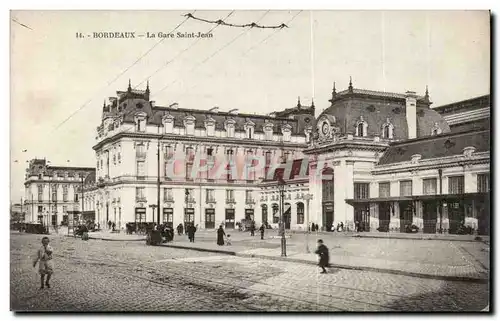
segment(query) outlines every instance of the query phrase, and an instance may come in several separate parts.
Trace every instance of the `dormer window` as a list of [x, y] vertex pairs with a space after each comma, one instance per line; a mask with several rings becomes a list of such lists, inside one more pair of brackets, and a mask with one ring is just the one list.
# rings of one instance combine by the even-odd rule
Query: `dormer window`
[[253, 139], [254, 137], [254, 129], [255, 125], [252, 121], [248, 121], [245, 125], [246, 137], [248, 139]]
[[389, 119], [387, 119], [387, 121], [382, 127], [382, 138], [387, 139], [392, 139], [393, 137], [393, 132], [394, 126], [391, 124]]
[[186, 116], [184, 119], [185, 134], [187, 135], [191, 135], [191, 136], [195, 134], [195, 117], [191, 116]]
[[436, 122], [433, 127], [431, 133], [432, 136], [438, 135], [442, 133], [442, 132], [441, 128], [440, 128], [438, 123]]
[[288, 124], [284, 124], [282, 127], [282, 133], [283, 141], [285, 142], [289, 142], [291, 138], [291, 126]]
[[226, 121], [225, 126], [227, 137], [232, 138], [234, 137], [235, 133], [235, 120], [233, 119], [229, 119], [227, 120]]
[[264, 126], [265, 140], [273, 140], [273, 124], [271, 123], [266, 123]]
[[210, 117], [206, 119], [205, 122], [206, 135], [209, 136], [215, 136], [215, 120], [211, 117]]
[[368, 125], [365, 120], [364, 122], [362, 115], [360, 118], [360, 119], [356, 125], [356, 136], [361, 137], [366, 137], [367, 135], [367, 129]]
[[138, 119], [136, 125], [136, 130], [140, 132], [146, 131], [145, 130], [145, 119]]
[[168, 133], [169, 134], [173, 132], [174, 117], [170, 114], [167, 114], [163, 116], [162, 120], [164, 131], [164, 133]]

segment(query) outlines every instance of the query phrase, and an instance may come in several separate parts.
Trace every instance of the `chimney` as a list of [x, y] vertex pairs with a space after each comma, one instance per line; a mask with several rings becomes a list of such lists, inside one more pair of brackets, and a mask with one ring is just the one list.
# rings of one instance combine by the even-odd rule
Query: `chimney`
[[416, 109], [417, 97], [415, 92], [411, 91], [407, 91], [406, 94], [406, 117], [408, 129], [408, 138], [411, 139], [417, 138], [417, 126]]

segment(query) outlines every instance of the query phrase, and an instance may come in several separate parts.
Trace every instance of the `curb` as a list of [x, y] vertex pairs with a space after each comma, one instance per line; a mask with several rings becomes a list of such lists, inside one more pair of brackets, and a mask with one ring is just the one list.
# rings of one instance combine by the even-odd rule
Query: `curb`
[[[441, 280], [450, 281], [461, 281], [465, 282], [487, 284], [490, 280], [483, 278], [452, 276], [444, 276], [413, 272], [402, 271], [400, 270], [379, 268], [355, 266], [336, 264], [330, 264], [330, 268], [335, 268], [351, 270], [366, 271], [370, 271], [374, 272], [392, 274], [408, 276], [420, 278]], [[173, 248], [215, 253], [248, 258], [258, 258], [271, 260], [291, 262], [317, 266], [317, 263], [308, 260], [282, 257], [240, 253], [232, 251], [207, 249], [201, 248], [176, 245], [162, 244], [161, 246]]]
[[[94, 240], [111, 241], [117, 241], [124, 242], [128, 241], [135, 242], [142, 241], [146, 241], [146, 238], [142, 239], [117, 239], [105, 238], [93, 237], [89, 236], [89, 240]], [[64, 235], [65, 237], [76, 238], [81, 238], [81, 236], [77, 236], [77, 237], [69, 235]]]
[[483, 242], [484, 244], [484, 240], [473, 240], [453, 239], [444, 239], [428, 237], [424, 238], [425, 237], [417, 238], [418, 237], [412, 238], [408, 237], [390, 236], [384, 236], [366, 235], [362, 235], [356, 234], [358, 235], [353, 235], [349, 237], [358, 238], [372, 238], [387, 239], [391, 239], [412, 240], [420, 240], [424, 241], [429, 240], [440, 241], [444, 241], [465, 242]]

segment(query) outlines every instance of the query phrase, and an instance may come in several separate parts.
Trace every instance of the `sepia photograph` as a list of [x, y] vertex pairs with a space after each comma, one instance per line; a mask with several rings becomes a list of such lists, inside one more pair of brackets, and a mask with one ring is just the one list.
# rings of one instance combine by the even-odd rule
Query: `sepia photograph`
[[490, 236], [492, 231], [490, 166], [491, 134], [491, 43], [492, 13], [487, 10], [211, 10], [9, 10], [10, 99], [9, 138], [10, 204], [10, 310], [14, 312], [315, 312], [466, 312], [491, 313]]

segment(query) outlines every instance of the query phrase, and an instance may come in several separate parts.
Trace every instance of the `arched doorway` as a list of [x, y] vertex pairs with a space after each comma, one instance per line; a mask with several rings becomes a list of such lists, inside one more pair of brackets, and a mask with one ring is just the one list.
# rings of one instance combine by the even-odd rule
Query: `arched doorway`
[[304, 216], [304, 203], [300, 202], [299, 202], [296, 204], [297, 208], [297, 224], [303, 224], [305, 223]]
[[262, 204], [261, 207], [261, 220], [262, 224], [263, 224], [267, 225], [268, 221], [268, 208], [266, 204]]
[[279, 223], [279, 205], [277, 203], [273, 203], [272, 206], [272, 223], [275, 224]]
[[322, 203], [323, 207], [322, 214], [322, 229], [327, 231], [331, 231], [331, 227], [334, 221], [334, 172], [332, 168], [325, 168], [322, 172]]

